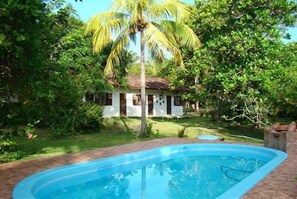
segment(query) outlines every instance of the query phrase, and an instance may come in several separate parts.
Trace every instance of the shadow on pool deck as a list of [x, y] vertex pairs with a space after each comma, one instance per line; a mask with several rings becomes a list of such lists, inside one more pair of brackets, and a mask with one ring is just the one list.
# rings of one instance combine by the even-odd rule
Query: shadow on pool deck
[[[95, 159], [133, 152], [158, 147], [168, 145], [178, 144], [197, 143], [197, 139], [177, 138], [166, 138], [162, 139], [158, 139], [144, 142], [111, 147], [72, 154], [67, 154], [54, 157], [42, 158], [31, 160], [26, 160], [3, 164], [0, 164], [0, 199], [7, 199], [11, 198], [13, 189], [16, 184], [24, 178], [37, 172], [67, 164], [82, 162]], [[280, 199], [297, 198], [297, 180], [295, 180], [295, 176], [297, 176], [297, 154], [290, 155], [288, 159], [244, 196], [243, 199], [254, 198], [264, 199], [269, 198], [275, 198]]]

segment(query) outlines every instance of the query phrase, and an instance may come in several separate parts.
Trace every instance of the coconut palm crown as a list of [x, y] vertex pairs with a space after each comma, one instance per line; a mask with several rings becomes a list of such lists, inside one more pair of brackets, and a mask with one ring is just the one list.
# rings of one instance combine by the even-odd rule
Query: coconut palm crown
[[112, 76], [114, 66], [119, 65], [122, 51], [128, 47], [131, 41], [137, 43], [137, 35], [140, 35], [140, 52], [141, 74], [141, 97], [142, 115], [140, 136], [145, 135], [146, 119], [146, 111], [145, 106], [146, 102], [145, 91], [145, 51], [150, 52], [151, 57], [160, 60], [164, 59], [164, 52], [170, 52], [178, 66], [183, 66], [182, 58], [179, 47], [183, 46], [189, 48], [199, 47], [200, 43], [198, 38], [190, 27], [183, 23], [186, 18], [192, 17], [191, 10], [187, 5], [176, 0], [114, 0], [112, 7], [110, 11], [101, 13], [96, 15], [89, 20], [85, 33], [93, 32], [93, 49], [94, 53], [99, 53], [108, 45], [112, 43], [111, 51], [104, 71], [107, 76]]

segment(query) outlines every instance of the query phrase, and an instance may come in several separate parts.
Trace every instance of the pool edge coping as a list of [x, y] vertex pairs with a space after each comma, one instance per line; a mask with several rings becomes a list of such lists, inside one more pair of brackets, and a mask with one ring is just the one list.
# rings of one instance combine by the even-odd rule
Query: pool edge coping
[[[146, 149], [139, 151], [135, 152], [131, 152], [127, 154], [124, 154], [116, 155], [104, 158], [100, 158], [99, 160], [102, 161], [111, 158], [121, 156], [126, 156], [128, 155], [141, 153], [144, 151], [153, 151], [161, 148], [165, 148], [175, 146], [179, 146], [202, 145], [228, 145], [230, 148], [232, 145], [232, 148], [238, 146], [243, 146], [251, 148], [260, 148], [264, 150], [275, 151], [273, 152], [279, 153], [285, 155], [280, 159], [274, 161], [282, 161], [275, 165], [273, 169], [268, 172], [261, 178], [251, 186], [244, 192], [243, 192], [241, 196], [242, 196], [248, 192], [251, 189], [260, 181], [276, 168], [278, 167], [280, 163], [284, 161], [287, 157], [288, 156], [284, 153], [273, 149], [269, 149], [261, 146], [255, 146], [246, 144], [228, 143], [185, 143], [183, 144], [177, 143], [173, 145], [161, 146], [159, 146], [148, 149]], [[80, 165], [90, 162], [90, 161], [86, 161], [88, 162], [83, 162], [70, 164], [62, 166], [59, 167], [65, 167], [79, 164]], [[220, 198], [235, 187], [241, 183], [239, 183], [224, 193], [220, 196], [218, 197]], [[19, 184], [19, 183], [23, 181], [24, 179], [23, 180], [17, 183], [13, 190], [13, 196], [14, 198], [15, 189]], [[54, 167], [56, 168], [48, 169], [50, 170], [57, 169], [58, 167]], [[268, 163], [272, 164], [271, 161], [273, 161], [275, 158], [274, 159], [268, 162]], [[243, 189], [241, 187], [240, 189], [241, 193]], [[24, 178], [26, 179], [32, 176], [31, 174], [31, 176]], [[91, 163], [93, 161], [97, 161], [95, 160], [91, 160]], [[38, 174], [37, 172], [36, 174], [32, 174], [34, 175]], [[235, 192], [238, 193], [238, 190]], [[261, 170], [261, 169], [262, 168], [258, 169]], [[47, 170], [46, 170], [44, 171], [49, 171]], [[255, 173], [251, 174], [252, 175]]]

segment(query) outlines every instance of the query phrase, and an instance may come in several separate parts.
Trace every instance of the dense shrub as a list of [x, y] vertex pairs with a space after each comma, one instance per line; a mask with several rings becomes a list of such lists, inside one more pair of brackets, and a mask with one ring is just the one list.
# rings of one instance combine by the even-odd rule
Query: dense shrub
[[12, 136], [18, 136], [16, 135], [14, 129], [12, 132], [8, 131], [0, 131], [0, 163], [10, 162], [16, 160], [20, 159], [24, 156], [24, 152], [17, 150], [17, 146], [15, 142], [11, 140]]
[[98, 131], [101, 127], [102, 121], [103, 107], [95, 104], [85, 103], [79, 108], [80, 114], [78, 118], [77, 116], [76, 128], [79, 129], [88, 129], [92, 130], [97, 129]]
[[80, 103], [77, 108], [64, 109], [63, 111], [57, 110], [53, 116], [52, 115], [53, 120], [50, 131], [51, 136], [53, 139], [57, 139], [61, 137], [70, 135], [78, 132], [82, 133], [88, 130], [96, 130], [96, 131], [100, 130], [102, 121], [102, 117], [103, 107], [95, 104], [87, 103]]

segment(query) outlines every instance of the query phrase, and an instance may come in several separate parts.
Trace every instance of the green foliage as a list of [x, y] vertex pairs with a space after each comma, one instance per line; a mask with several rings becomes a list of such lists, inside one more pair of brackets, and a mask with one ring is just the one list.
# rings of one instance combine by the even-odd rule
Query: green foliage
[[80, 28], [73, 31], [61, 39], [61, 47], [58, 48], [58, 51], [62, 53], [56, 58], [57, 62], [62, 68], [62, 70], [66, 70], [69, 78], [72, 84], [71, 87], [75, 87], [75, 89], [82, 96], [87, 92], [95, 92], [100, 93], [104, 91], [110, 90], [111, 88], [103, 76], [102, 67], [105, 63], [107, 58], [108, 49], [99, 55], [95, 55], [92, 53], [91, 42], [91, 36], [83, 36], [83, 30]]
[[7, 131], [9, 130], [4, 131], [0, 131], [0, 163], [2, 163], [14, 161], [22, 158], [25, 156], [25, 152], [19, 149], [16, 142], [12, 140], [14, 136], [15, 137], [19, 137], [19, 135], [22, 135], [22, 139], [27, 138], [25, 139], [34, 139], [36, 136], [33, 138], [33, 136], [28, 137], [23, 135], [23, 131], [21, 130], [14, 129], [11, 131]]
[[238, 94], [238, 101], [233, 101], [233, 103], [231, 106], [232, 113], [230, 113], [234, 116], [231, 118], [226, 117], [228, 116], [221, 116], [227, 120], [235, 121], [239, 123], [243, 123], [246, 121], [253, 124], [257, 127], [264, 127], [271, 126], [271, 124], [268, 120], [268, 119], [270, 115], [270, 109], [268, 100], [262, 96], [260, 96], [259, 92], [250, 89], [246, 95], [242, 94]]
[[14, 151], [14, 150], [10, 152], [5, 152], [1, 155], [0, 153], [0, 161], [1, 163], [5, 163], [18, 160], [23, 158], [26, 155], [21, 151]]
[[[199, 47], [200, 43], [199, 39], [188, 25], [184, 23], [184, 20], [192, 16], [191, 10], [189, 6], [179, 1], [163, 1], [137, 0], [133, 1], [127, 0], [114, 0], [112, 6], [111, 11], [100, 13], [90, 19], [86, 28], [86, 33], [93, 33], [93, 49], [95, 53], [99, 53], [110, 44], [112, 45], [104, 70], [106, 76], [113, 78], [117, 75], [114, 69], [117, 65], [121, 65], [123, 54], [131, 42], [136, 43], [138, 34], [140, 37], [140, 54], [141, 80], [145, 81], [145, 48], [150, 53], [150, 57], [155, 60], [160, 61], [164, 59], [164, 49], [174, 57], [175, 63], [182, 66], [183, 62], [179, 47], [182, 46], [191, 49]], [[142, 112], [141, 133], [145, 137], [146, 120], [145, 109], [145, 82], [142, 82], [141, 94], [142, 98], [141, 106]]]
[[89, 130], [95, 130], [100, 131], [103, 108], [95, 104], [84, 103], [71, 108], [62, 108], [61, 111], [55, 110], [57, 111], [52, 113], [55, 115], [49, 117], [53, 120], [51, 123], [51, 128], [50, 133], [52, 138], [56, 139], [65, 136], [73, 135], [77, 132], [86, 132]]
[[184, 127], [183, 128], [178, 130], [178, 135], [176, 135], [180, 138], [184, 138], [186, 136], [185, 133], [185, 132], [188, 127], [186, 126]]
[[187, 114], [187, 112], [193, 112], [194, 111], [192, 107], [186, 107], [182, 110], [184, 110], [185, 114]]
[[[49, 20], [47, 13], [46, 4], [39, 0], [15, 1], [6, 0], [0, 2], [1, 10], [0, 18], [1, 22], [0, 26], [1, 34], [3, 39], [0, 44], [0, 64], [1, 78], [0, 85], [1, 107], [3, 111], [0, 118], [4, 125], [7, 125], [8, 120], [12, 120], [23, 113], [28, 100], [35, 91], [35, 87], [39, 84], [45, 74], [44, 71], [45, 62], [47, 59], [47, 53], [50, 51], [46, 44], [48, 40]], [[22, 123], [25, 124], [29, 121], [25, 117]], [[21, 117], [16, 120], [21, 120]]]
[[[12, 127], [21, 125], [32, 124], [36, 121], [40, 121], [38, 127], [49, 127], [55, 129], [61, 128], [61, 132], [72, 134], [75, 131], [81, 131], [81, 129], [89, 129], [100, 128], [100, 118], [102, 114], [102, 108], [96, 105], [84, 104], [81, 101], [86, 92], [91, 92], [102, 93], [112, 89], [103, 76], [103, 66], [106, 62], [107, 56], [110, 50], [110, 46], [105, 49], [100, 55], [93, 55], [92, 47], [91, 35], [83, 36], [83, 22], [75, 18], [73, 8], [69, 6], [64, 6], [63, 1], [49, 1], [31, 0], [24, 2], [3, 1], [0, 4], [5, 12], [1, 12], [0, 16], [1, 20], [0, 45], [1, 60], [0, 67], [0, 106], [1, 110], [0, 119], [0, 125], [8, 127]], [[125, 67], [129, 62], [129, 53], [125, 51], [126, 55], [123, 59], [124, 66], [119, 67], [119, 71], [123, 75]], [[21, 32], [26, 38], [17, 39], [16, 32]], [[34, 137], [28, 126], [27, 136]]]
[[120, 117], [120, 119], [124, 125], [125, 128], [127, 133], [131, 133], [130, 129], [129, 128], [129, 127], [125, 121], [123, 117]]
[[37, 121], [33, 124], [29, 124], [23, 128], [19, 129], [16, 128], [11, 130], [0, 131], [0, 163], [2, 163], [14, 161], [23, 158], [26, 154], [17, 144], [13, 139], [16, 138], [26, 140], [30, 140], [30, 141], [38, 137], [35, 133], [35, 125], [40, 121]]
[[[219, 122], [224, 114], [228, 118], [233, 118], [245, 112], [250, 112], [245, 105], [252, 103], [255, 108], [253, 112], [264, 114], [263, 117], [267, 117], [267, 112], [272, 112], [273, 109], [279, 109], [282, 103], [289, 108], [286, 111], [296, 110], [296, 105], [291, 106], [276, 93], [286, 86], [286, 96], [287, 101], [292, 101], [293, 98], [291, 90], [296, 90], [294, 84], [288, 84], [295, 82], [296, 78], [292, 78], [284, 72], [286, 67], [290, 71], [296, 71], [292, 66], [288, 68], [290, 64], [279, 61], [283, 46], [281, 39], [285, 34], [283, 27], [293, 25], [296, 21], [296, 12], [297, 4], [293, 1], [240, 1], [228, 0], [226, 1], [197, 1], [195, 11], [196, 17], [188, 21], [199, 37], [203, 44], [202, 48], [198, 49], [193, 53], [183, 50], [185, 57], [189, 58], [184, 69], [170, 69], [170, 77], [173, 81], [175, 85], [182, 85], [196, 90], [196, 94], [186, 97], [192, 101], [199, 100], [202, 105], [212, 109], [212, 116]], [[253, 96], [253, 99], [247, 99], [251, 91], [258, 94]], [[274, 94], [274, 105], [269, 102], [272, 98], [271, 93]], [[286, 75], [285, 81], [281, 82], [280, 76]], [[296, 54], [296, 49], [292, 48], [291, 52]], [[241, 122], [249, 121], [246, 117]], [[289, 57], [295, 57], [290, 53]], [[259, 107], [262, 107], [260, 112]]]
[[23, 130], [22, 128], [20, 132], [23, 132], [23, 136], [29, 139], [34, 139], [38, 136], [34, 133], [36, 132], [35, 125], [36, 125], [40, 122], [39, 120], [37, 121], [32, 124], [31, 123], [27, 124], [27, 125]]
[[54, 140], [61, 139], [64, 137], [72, 135], [74, 135], [74, 133], [67, 130], [68, 129], [64, 129], [61, 127], [57, 127], [53, 126], [55, 127], [50, 128], [49, 133], [50, 137], [49, 135], [50, 139]]
[[5, 0], [0, 2], [1, 11], [0, 14], [0, 22], [1, 20], [0, 29], [0, 104], [1, 110], [8, 110], [10, 113], [2, 112], [0, 119], [7, 119], [7, 118], [11, 112], [7, 107], [12, 98], [18, 97], [19, 101], [26, 101], [24, 100], [33, 90], [33, 86], [38, 79], [42, 76], [42, 69], [44, 61], [46, 57], [45, 41], [44, 34], [47, 29], [47, 24], [46, 5], [39, 0], [17, 1]]
[[[133, 133], [134, 134], [138, 137], [150, 137], [154, 136], [158, 137], [159, 135], [159, 130], [154, 130], [153, 129], [153, 124], [155, 123], [151, 122], [146, 122], [145, 132], [144, 134], [140, 133], [141, 131], [141, 125], [138, 125], [134, 128]], [[156, 131], [156, 133], [154, 132]]]
[[145, 130], [145, 133], [147, 137], [148, 137], [152, 135], [153, 135], [153, 123], [147, 123]]
[[[144, 141], [145, 140], [158, 139], [166, 137], [177, 137], [177, 129], [181, 129], [187, 126], [186, 135], [190, 138], [195, 138], [199, 135], [208, 134], [212, 134], [220, 137], [224, 137], [226, 141], [254, 143], [259, 144], [263, 144], [263, 130], [245, 127], [247, 126], [237, 127], [231, 127], [225, 123], [222, 125], [217, 125], [209, 117], [196, 117], [191, 117], [178, 119], [174, 118], [148, 118], [148, 122], [153, 124], [153, 129], [154, 133], [152, 136], [143, 138], [136, 137], [135, 135], [126, 133], [124, 125], [119, 118], [104, 118], [104, 130], [100, 133], [96, 130], [81, 134], [68, 133], [69, 136], [65, 136], [65, 132], [50, 132], [46, 129], [36, 129], [37, 138], [33, 140], [25, 139], [20, 136], [11, 136], [11, 141], [15, 143], [15, 151], [21, 151], [26, 159], [38, 158], [47, 156], [51, 156], [69, 153], [75, 153], [87, 150], [113, 146]], [[140, 118], [125, 118], [125, 121], [129, 127], [134, 126], [140, 122]], [[54, 139], [53, 133], [60, 133], [61, 136], [57, 136], [57, 139]], [[3, 159], [3, 154], [0, 153], [0, 159]], [[11, 131], [3, 131], [12, 134], [13, 130]], [[59, 127], [57, 130], [61, 130]]]
[[[163, 62], [158, 62], [146, 63], [146, 65], [145, 72], [148, 77], [167, 77], [168, 73], [168, 68], [173, 65], [176, 67], [177, 67], [171, 60], [165, 59], [161, 61]], [[128, 67], [128, 74], [133, 75], [138, 75], [140, 74], [141, 68], [140, 64], [130, 64]]]
[[31, 95], [47, 73], [47, 63], [55, 54], [55, 46], [59, 45], [59, 40], [69, 32], [75, 26], [83, 24], [76, 21], [71, 16], [72, 11], [70, 7], [61, 8], [63, 1], [56, 1], [55, 12], [49, 7], [52, 2], [37, 0], [16, 1], [6, 0], [0, 2], [1, 11], [0, 16], [1, 23], [0, 26], [0, 77], [0, 90], [1, 102], [10, 102], [11, 97], [18, 99], [20, 103], [24, 103]]
[[95, 104], [84, 103], [80, 108], [79, 111], [80, 113], [76, 119], [76, 121], [75, 123], [77, 127], [76, 128], [80, 130], [100, 130], [101, 126], [102, 115], [103, 111], [103, 107]]
[[7, 152], [11, 152], [14, 151], [15, 147], [15, 143], [10, 140], [10, 139], [11, 138], [6, 135], [1, 135], [0, 139], [1, 137], [0, 152], [2, 154], [3, 154]]
[[264, 88], [267, 93], [267, 96], [273, 105], [273, 111], [274, 115], [279, 116], [297, 117], [296, 109], [297, 105], [297, 91], [296, 93], [297, 85], [297, 54], [296, 56], [297, 48], [297, 42], [293, 42], [282, 46], [279, 53], [276, 57], [276, 62], [274, 66], [269, 68], [264, 74], [262, 78], [264, 79]]

